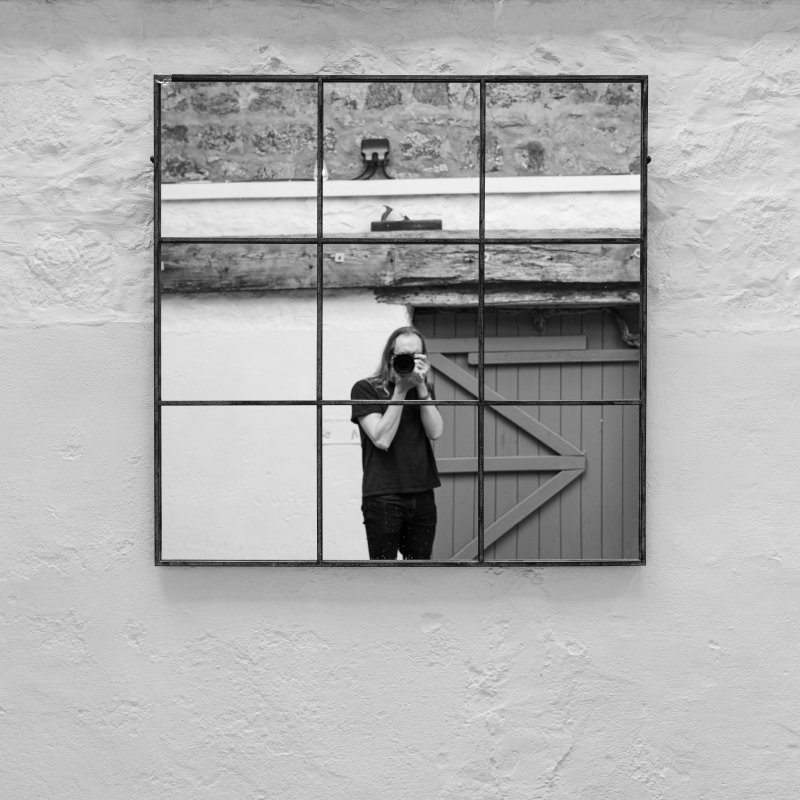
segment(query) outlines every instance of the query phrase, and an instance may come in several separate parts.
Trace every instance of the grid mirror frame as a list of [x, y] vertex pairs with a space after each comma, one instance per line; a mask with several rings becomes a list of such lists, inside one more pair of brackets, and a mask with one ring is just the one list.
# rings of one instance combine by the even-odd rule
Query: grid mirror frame
[[[644, 565], [645, 561], [645, 484], [647, 340], [647, 162], [648, 76], [642, 75], [200, 75], [154, 75], [154, 438], [155, 566], [469, 567], [586, 566]], [[440, 560], [325, 559], [323, 446], [325, 410], [353, 406], [353, 400], [325, 397], [323, 383], [323, 349], [326, 249], [377, 244], [385, 246], [447, 246], [472, 248], [476, 253], [476, 282], [469, 284], [472, 300], [467, 301], [477, 344], [476, 352], [468, 354], [475, 369], [472, 395], [454, 394], [455, 399], [434, 399], [438, 407], [465, 407], [474, 410], [477, 450], [475, 539], [469, 557]], [[162, 397], [162, 291], [162, 250], [181, 245], [217, 246], [234, 245], [264, 246], [269, 245], [303, 245], [316, 250], [316, 397], [274, 399], [215, 397], [207, 399], [181, 399], [172, 393], [168, 399]], [[304, 406], [316, 414], [316, 559], [187, 558], [165, 557], [163, 522], [162, 408], [184, 406]], [[313, 132], [314, 164], [313, 182], [317, 230], [307, 235], [162, 235], [163, 103], [167, 87], [188, 84], [294, 84], [316, 94], [316, 128]], [[477, 230], [463, 233], [427, 230], [424, 236], [411, 231], [381, 230], [380, 237], [325, 232], [326, 153], [325, 95], [341, 84], [383, 86], [410, 84], [446, 91], [448, 84], [474, 85], [479, 123], [477, 147], [478, 211]], [[638, 396], [600, 397], [593, 399], [505, 399], [484, 382], [497, 361], [487, 358], [487, 324], [495, 311], [487, 264], [495, 251], [516, 246], [590, 247], [622, 244], [635, 254], [634, 268], [638, 274], [638, 330], [635, 335], [638, 352]], [[491, 113], [487, 113], [487, 97], [500, 96], [508, 88], [538, 85], [545, 88], [557, 85], [578, 89], [596, 84], [615, 84], [638, 87], [640, 106], [637, 161], [638, 193], [638, 229], [610, 231], [591, 225], [578, 236], [551, 230], [539, 235], [534, 231], [493, 236], [487, 229], [487, 177], [493, 149]], [[600, 554], [577, 558], [573, 555], [537, 557], [490, 557], [499, 549], [484, 537], [491, 524], [485, 497], [495, 451], [487, 455], [486, 444], [496, 434], [486, 432], [494, 417], [525, 412], [526, 406], [537, 414], [548, 409], [589, 410], [602, 416], [602, 409], [616, 407], [634, 421], [634, 445], [626, 445], [635, 460], [636, 496], [626, 498], [628, 514], [636, 514], [638, 529], [629, 539], [627, 556], [603, 558]], [[420, 405], [420, 400], [378, 400], [379, 405]], [[435, 360], [450, 364], [444, 351], [436, 351]], [[522, 154], [527, 159], [539, 157], [536, 151]], [[601, 288], [616, 289], [612, 281]], [[565, 462], [574, 456], [561, 454]]]

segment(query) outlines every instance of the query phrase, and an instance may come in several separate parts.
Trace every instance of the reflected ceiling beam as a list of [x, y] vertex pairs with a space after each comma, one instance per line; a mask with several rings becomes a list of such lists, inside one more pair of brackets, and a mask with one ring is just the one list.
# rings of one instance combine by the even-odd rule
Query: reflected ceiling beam
[[[478, 262], [477, 246], [436, 244], [382, 244], [377, 238], [375, 244], [326, 244], [323, 253], [323, 287], [327, 290], [350, 289], [374, 289], [380, 299], [389, 302], [413, 302], [408, 298], [431, 293], [462, 298], [457, 304], [477, 304]], [[486, 246], [485, 257], [485, 295], [487, 304], [533, 291], [550, 293], [565, 286], [591, 294], [600, 290], [638, 294], [640, 271], [638, 245], [626, 244], [510, 245]], [[317, 256], [315, 244], [202, 244], [162, 244], [160, 281], [162, 293], [317, 290]]]

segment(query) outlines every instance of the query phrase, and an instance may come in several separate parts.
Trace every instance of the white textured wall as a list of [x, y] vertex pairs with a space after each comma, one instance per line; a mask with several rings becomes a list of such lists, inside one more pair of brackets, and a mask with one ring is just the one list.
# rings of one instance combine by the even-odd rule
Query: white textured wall
[[[162, 205], [162, 237], [283, 235], [312, 236], [316, 234], [316, 200], [304, 198], [270, 198], [259, 200], [187, 200], [165, 201]], [[485, 225], [494, 235], [503, 230], [564, 230], [575, 227], [639, 229], [640, 201], [639, 192], [594, 192], [589, 194], [568, 193], [524, 194], [493, 194], [487, 196]], [[339, 234], [362, 236], [370, 232], [370, 222], [380, 220], [386, 204], [412, 219], [440, 219], [444, 230], [472, 231], [477, 234], [479, 216], [477, 196], [467, 195], [411, 195], [395, 196], [388, 192], [385, 196], [339, 197], [324, 200], [323, 230], [326, 235]]]
[[[796, 615], [800, 596], [800, 447], [796, 397], [800, 391], [799, 161], [797, 155], [800, 9], [795, 2], [706, 1], [424, 2], [77, 2], [0, 4], [0, 201], [2, 436], [2, 667], [0, 784], [7, 798], [114, 798], [423, 798], [795, 799], [800, 784]], [[638, 568], [347, 570], [155, 569], [152, 562], [151, 73], [223, 71], [650, 73], [651, 77], [651, 281], [649, 299], [648, 566]]]

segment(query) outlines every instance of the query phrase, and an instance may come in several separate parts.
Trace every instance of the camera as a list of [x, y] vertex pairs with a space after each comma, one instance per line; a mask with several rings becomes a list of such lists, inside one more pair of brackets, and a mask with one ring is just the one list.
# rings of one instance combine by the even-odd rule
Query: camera
[[400, 353], [402, 354], [395, 355], [392, 360], [392, 365], [396, 373], [400, 375], [410, 374], [415, 369], [415, 359], [413, 355], [405, 353]]

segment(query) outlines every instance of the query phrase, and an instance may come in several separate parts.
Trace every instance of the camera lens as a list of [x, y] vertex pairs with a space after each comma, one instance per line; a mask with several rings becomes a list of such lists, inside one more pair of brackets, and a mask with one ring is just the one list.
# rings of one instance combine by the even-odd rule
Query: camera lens
[[412, 373], [415, 367], [415, 360], [413, 355], [405, 353], [402, 353], [394, 356], [392, 363], [395, 372], [402, 375]]

